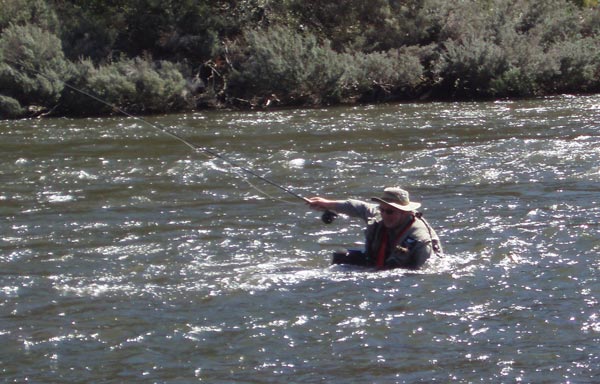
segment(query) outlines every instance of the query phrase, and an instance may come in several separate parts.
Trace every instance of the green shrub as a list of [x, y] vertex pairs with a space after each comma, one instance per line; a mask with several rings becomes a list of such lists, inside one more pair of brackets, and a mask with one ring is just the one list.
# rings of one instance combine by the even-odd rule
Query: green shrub
[[555, 72], [550, 76], [544, 80], [546, 91], [552, 93], [585, 92], [596, 91], [600, 89], [600, 44], [597, 39], [587, 38], [553, 45], [547, 55], [549, 61], [555, 63]]
[[65, 76], [65, 80], [71, 87], [66, 85], [61, 95], [59, 107], [57, 111], [59, 114], [72, 115], [99, 115], [109, 113], [111, 108], [83, 94], [79, 91], [74, 90], [72, 87], [87, 93], [98, 96], [89, 86], [89, 80], [92, 76], [95, 70], [94, 65], [90, 59], [83, 59], [78, 62], [73, 64], [70, 69], [69, 73]]
[[121, 32], [127, 29], [123, 13], [110, 2], [98, 2], [93, 6], [78, 6], [70, 2], [54, 3], [61, 17], [62, 23], [61, 37], [65, 54], [71, 61], [76, 61], [80, 58], [89, 58], [97, 62], [102, 62], [111, 57], [118, 48], [116, 43]]
[[599, 3], [598, 0], [571, 0], [573, 3], [581, 7], [597, 7]]
[[583, 15], [582, 31], [582, 35], [589, 37], [594, 37], [594, 36], [598, 38], [600, 34], [600, 6], [595, 7], [595, 8], [587, 10]]
[[5, 119], [18, 118], [24, 116], [26, 111], [25, 110], [16, 99], [6, 96], [0, 94], [0, 119]]
[[138, 103], [140, 103], [142, 107], [141, 111], [148, 112], [164, 112], [180, 110], [186, 103], [184, 91], [185, 92], [186, 83], [180, 71], [174, 63], [163, 61], [152, 63], [148, 61], [139, 59], [134, 61], [138, 76], [134, 76]]
[[[82, 60], [76, 65], [70, 77], [69, 83], [74, 87], [97, 97], [109, 104], [125, 110], [131, 113], [159, 113], [177, 111], [188, 105], [185, 92], [186, 82], [176, 65], [168, 62], [153, 62], [149, 60], [139, 58], [137, 59], [122, 59], [114, 63], [96, 67], [90, 60]], [[84, 115], [110, 112], [112, 108], [88, 97], [84, 97], [77, 91], [69, 89], [63, 97], [63, 107], [73, 113]]]
[[[440, 36], [448, 39], [441, 44], [441, 59], [437, 61], [434, 72], [440, 79], [438, 91], [440, 95], [459, 98], [531, 96], [549, 93], [587, 91], [597, 88], [599, 74], [597, 37], [593, 17], [583, 18], [580, 10], [564, 0], [550, 0], [543, 2], [530, 2], [491, 0], [487, 2], [470, 1], [459, 3], [448, 15]], [[467, 19], [469, 23], [460, 22]]]
[[449, 96], [458, 98], [477, 97], [486, 97], [493, 96], [490, 89], [493, 80], [509, 68], [505, 55], [501, 48], [495, 44], [477, 37], [472, 37], [461, 41], [451, 40], [445, 43], [443, 57], [439, 64], [441, 68], [437, 71], [442, 74], [443, 79], [441, 84], [442, 88]]
[[51, 107], [55, 105], [59, 98], [63, 88], [62, 78], [69, 68], [69, 62], [65, 60], [61, 47], [60, 40], [54, 35], [34, 25], [29, 24], [24, 26], [16, 25], [11, 25], [4, 30], [0, 36], [0, 56], [2, 60], [0, 64], [0, 88], [5, 96], [9, 96], [19, 101], [21, 105], [35, 105], [45, 107]]
[[535, 45], [530, 43], [523, 38], [514, 41], [510, 49], [504, 47], [503, 51], [505, 55], [506, 67], [490, 78], [488, 95], [494, 97], [525, 97], [537, 95], [541, 93], [541, 87], [539, 83], [540, 71], [544, 73], [552, 72], [551, 64], [547, 62], [546, 57], [541, 51], [537, 50]]
[[237, 55], [236, 70], [232, 75], [227, 90], [233, 97], [244, 98], [256, 97], [261, 98], [274, 94], [280, 98], [286, 98], [285, 103], [300, 104], [319, 104], [322, 100], [336, 101], [340, 98], [340, 80], [344, 72], [344, 59], [332, 50], [327, 41], [320, 45], [315, 36], [311, 34], [302, 35], [283, 27], [275, 27], [265, 31], [251, 31], [246, 33], [244, 43], [240, 43], [233, 48]]
[[[194, 106], [259, 105], [278, 98], [280, 105], [315, 105], [351, 101], [377, 101], [403, 99], [422, 96], [464, 99], [539, 95], [561, 92], [600, 92], [600, 10], [596, 0], [463, 0], [459, 1], [435, 0], [348, 0], [333, 2], [325, 0], [247, 1], [233, 2], [228, 0], [163, 2], [154, 0], [98, 1], [0, 0], [0, 86], [3, 109], [19, 112], [35, 106], [67, 114], [98, 114], [111, 112], [111, 107], [103, 105], [68, 88], [64, 90], [62, 80], [133, 113], [169, 112]], [[150, 57], [169, 60], [153, 61]]]
[[563, 0], [547, 0], [545, 1], [535, 2], [531, 3], [522, 18], [523, 22], [518, 28], [530, 36], [539, 36], [541, 41], [539, 43], [544, 50], [553, 44], [577, 38], [580, 32], [581, 24], [581, 16], [578, 9], [571, 3]]
[[352, 89], [359, 100], [368, 101], [388, 100], [411, 96], [422, 83], [423, 79], [423, 68], [418, 57], [407, 50], [392, 49], [386, 52], [377, 52], [352, 55], [344, 78], [347, 88]]
[[493, 77], [489, 84], [489, 95], [496, 97], [522, 97], [533, 96], [541, 94], [541, 86], [538, 80], [554, 72], [553, 64], [549, 62], [540, 44], [541, 37], [518, 33], [513, 18], [508, 18], [512, 21], [508, 21], [503, 25], [498, 27], [498, 31], [495, 37], [507, 65]]
[[316, 37], [310, 34], [298, 34], [287, 28], [272, 28], [267, 31], [253, 31], [248, 33], [245, 40], [245, 49], [237, 48], [237, 70], [228, 85], [228, 93], [242, 99], [259, 96], [250, 102], [255, 103], [274, 94], [285, 103], [300, 104], [318, 104], [354, 100], [371, 101], [396, 99], [412, 95], [423, 82], [424, 71], [418, 55], [414, 49], [394, 49], [383, 52], [361, 53], [335, 53], [327, 41], [319, 43]]
[[310, 32], [322, 39], [331, 40], [331, 45], [336, 52], [344, 52], [348, 51], [365, 53], [380, 52], [412, 45], [426, 45], [435, 40], [439, 31], [439, 22], [449, 2], [441, 0], [405, 0], [401, 1], [379, 0], [348, 0], [342, 1], [318, 0], [288, 0], [284, 2], [272, 2], [269, 6], [271, 16], [278, 13], [279, 19], [271, 18], [271, 26], [277, 21], [293, 28]]
[[0, 0], [0, 32], [11, 24], [20, 25], [32, 24], [42, 29], [57, 33], [59, 29], [59, 24], [57, 16], [49, 5], [47, 1], [41, 0]]

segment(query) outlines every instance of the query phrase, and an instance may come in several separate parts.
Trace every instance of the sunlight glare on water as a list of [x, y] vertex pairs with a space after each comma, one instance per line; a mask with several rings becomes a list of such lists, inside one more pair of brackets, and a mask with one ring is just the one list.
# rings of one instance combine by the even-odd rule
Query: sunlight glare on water
[[299, 199], [205, 153], [197, 152], [140, 121], [126, 117], [0, 121], [2, 157], [0, 287], [1, 325], [0, 370], [6, 382], [200, 382], [223, 383], [338, 382], [342, 383], [487, 382], [596, 382], [600, 377], [599, 275], [600, 160], [600, 98], [593, 96], [565, 96], [546, 99], [473, 103], [417, 103], [274, 111], [226, 111], [150, 117], [146, 118], [303, 196], [368, 199], [390, 184], [406, 187], [441, 236], [447, 255], [416, 272], [371, 270], [330, 264], [331, 252], [342, 247], [358, 248], [363, 240], [363, 224], [342, 216], [328, 226]]

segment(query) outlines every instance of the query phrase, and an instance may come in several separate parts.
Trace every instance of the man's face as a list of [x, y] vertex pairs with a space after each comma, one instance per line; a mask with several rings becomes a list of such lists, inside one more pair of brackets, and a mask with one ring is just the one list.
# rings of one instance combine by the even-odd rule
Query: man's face
[[383, 203], [378, 207], [382, 217], [384, 226], [387, 228], [392, 228], [396, 227], [400, 224], [407, 213], [398, 209], [397, 209], [390, 205]]

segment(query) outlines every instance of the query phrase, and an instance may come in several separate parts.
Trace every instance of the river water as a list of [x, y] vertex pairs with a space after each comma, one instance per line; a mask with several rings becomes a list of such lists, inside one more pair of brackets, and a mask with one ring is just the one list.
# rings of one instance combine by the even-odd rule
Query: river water
[[126, 117], [0, 121], [0, 252], [0, 374], [6, 383], [413, 383], [417, 382], [464, 383], [600, 383], [600, 258], [600, 96], [564, 96], [534, 100], [466, 103], [417, 103], [258, 112], [204, 112], [146, 118], [202, 146], [216, 151], [302, 196], [369, 199], [390, 184], [407, 188], [441, 238], [447, 254], [416, 273], [397, 270], [383, 272], [329, 265], [332, 250], [362, 241], [362, 223], [343, 216], [327, 226], [300, 199], [235, 170], [218, 159], [195, 151], [139, 120]]

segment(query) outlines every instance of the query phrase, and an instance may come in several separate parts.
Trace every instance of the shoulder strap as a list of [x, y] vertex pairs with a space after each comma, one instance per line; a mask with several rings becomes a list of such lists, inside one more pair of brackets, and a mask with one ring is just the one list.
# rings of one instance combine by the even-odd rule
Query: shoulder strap
[[423, 218], [423, 214], [420, 212], [416, 212], [415, 214], [415, 218], [419, 219], [425, 226], [427, 228], [434, 253], [438, 256], [442, 256], [443, 254], [442, 248], [439, 240], [435, 238], [434, 237], [432, 233], [432, 229], [427, 221]]

